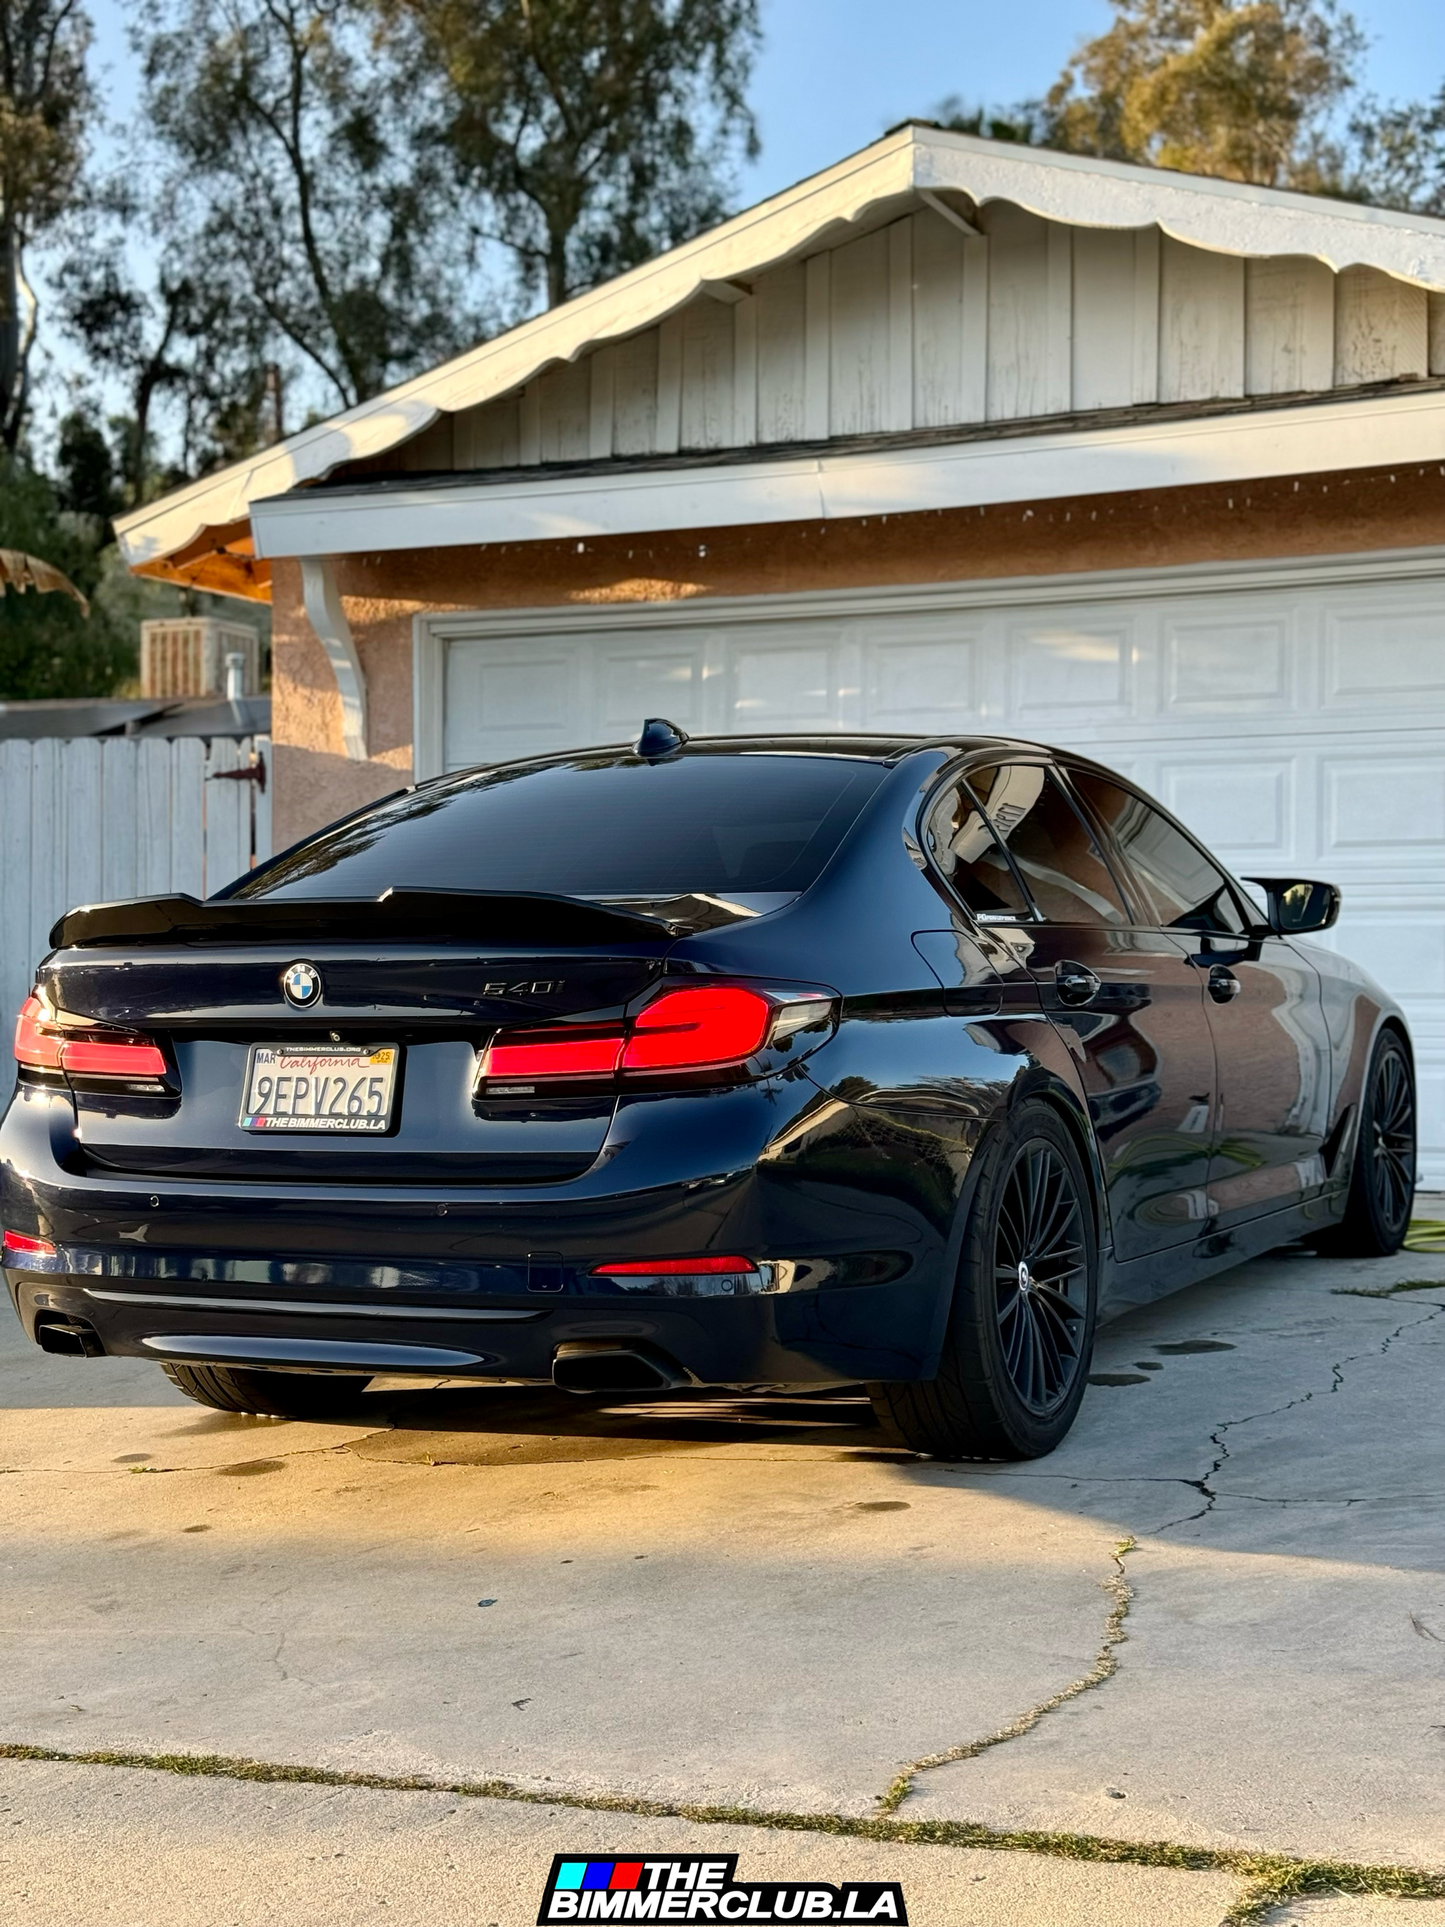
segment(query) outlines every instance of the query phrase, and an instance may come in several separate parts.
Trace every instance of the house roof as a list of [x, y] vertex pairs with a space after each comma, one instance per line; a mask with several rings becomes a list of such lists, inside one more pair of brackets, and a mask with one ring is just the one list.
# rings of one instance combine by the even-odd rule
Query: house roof
[[238, 739], [270, 733], [272, 704], [269, 695], [229, 699], [209, 697], [173, 699], [46, 699], [0, 703], [0, 740], [91, 737], [162, 738], [191, 737], [229, 737]]
[[[322, 479], [343, 465], [378, 456], [419, 434], [438, 414], [458, 412], [510, 393], [548, 367], [655, 324], [702, 293], [727, 290], [764, 270], [838, 244], [934, 197], [957, 216], [959, 196], [975, 210], [1003, 201], [1053, 221], [1079, 227], [1138, 229], [1152, 226], [1194, 247], [1242, 257], [1304, 256], [1341, 269], [1369, 266], [1416, 286], [1445, 292], [1445, 221], [1351, 203], [1000, 143], [910, 123], [835, 165], [672, 251], [366, 402], [119, 519], [116, 531], [130, 567], [158, 572], [195, 545], [250, 552], [250, 504]], [[225, 589], [225, 563], [218, 557], [213, 586]]]

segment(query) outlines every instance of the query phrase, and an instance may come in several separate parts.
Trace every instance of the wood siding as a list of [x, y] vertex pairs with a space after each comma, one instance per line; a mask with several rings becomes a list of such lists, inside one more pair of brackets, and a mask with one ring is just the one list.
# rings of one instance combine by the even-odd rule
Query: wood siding
[[406, 468], [481, 468], [766, 445], [1139, 405], [1319, 391], [1445, 371], [1445, 300], [1369, 267], [1335, 273], [1313, 257], [1249, 259], [1188, 246], [1156, 230], [1073, 229], [1000, 202], [982, 211], [974, 236], [930, 208], [830, 249], [697, 298], [658, 326], [545, 371], [518, 394], [442, 419], [399, 452]]

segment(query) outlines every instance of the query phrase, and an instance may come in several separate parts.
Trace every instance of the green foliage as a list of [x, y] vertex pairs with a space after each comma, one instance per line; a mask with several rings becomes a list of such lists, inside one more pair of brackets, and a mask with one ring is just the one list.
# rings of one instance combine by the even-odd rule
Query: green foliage
[[1364, 39], [1352, 17], [1332, 0], [1115, 0], [1115, 20], [1107, 31], [1079, 49], [1043, 102], [1051, 144], [1076, 151], [1264, 185], [1318, 187], [1339, 176], [1339, 156], [1328, 140], [1328, 122], [1351, 88]]
[[[67, 595], [0, 588], [0, 700], [106, 696], [135, 671], [135, 644], [127, 630], [94, 602], [88, 618]], [[96, 590], [103, 573], [102, 537], [95, 516], [61, 509], [53, 485], [15, 456], [0, 453], [0, 547], [19, 549], [56, 565], [88, 596]]]
[[955, 95], [935, 110], [940, 123], [956, 131], [1265, 185], [1328, 193], [1391, 207], [1445, 216], [1445, 86], [1430, 100], [1387, 107], [1367, 98], [1344, 120], [1364, 42], [1359, 26], [1338, 0], [1113, 0], [1114, 21], [1104, 32], [1079, 47], [1044, 99], [1006, 108], [964, 107]]
[[[429, 78], [373, 38], [363, 0], [171, 0], [144, 45], [145, 119], [168, 173], [142, 213], [166, 262], [166, 277], [144, 303], [151, 345], [137, 363], [153, 362], [161, 385], [177, 382], [176, 367], [188, 368], [219, 454], [254, 440], [260, 427], [268, 360], [299, 362], [329, 410], [353, 405], [471, 342], [480, 323], [467, 298], [471, 243], [457, 208], [448, 158], [438, 142]], [[116, 274], [110, 286], [87, 290], [90, 329], [123, 348], [125, 313], [137, 299]], [[219, 394], [202, 379], [208, 362], [227, 377]]]
[[1346, 186], [1358, 198], [1385, 206], [1445, 217], [1445, 88], [1443, 84], [1433, 99], [1385, 108], [1373, 101], [1365, 102], [1350, 123], [1356, 148], [1355, 165]]
[[550, 306], [687, 239], [723, 218], [730, 162], [757, 153], [756, 130], [745, 96], [759, 37], [756, 0], [376, 0], [394, 45], [415, 49], [417, 64], [439, 70], [447, 84], [445, 134], [464, 179], [484, 203], [489, 235], [514, 252], [525, 294], [543, 291]]
[[0, 0], [0, 442], [13, 451], [22, 434], [29, 398], [29, 364], [36, 333], [38, 305], [24, 268], [27, 246], [74, 207], [80, 193], [85, 137], [94, 101], [85, 66], [91, 26], [75, 0]]

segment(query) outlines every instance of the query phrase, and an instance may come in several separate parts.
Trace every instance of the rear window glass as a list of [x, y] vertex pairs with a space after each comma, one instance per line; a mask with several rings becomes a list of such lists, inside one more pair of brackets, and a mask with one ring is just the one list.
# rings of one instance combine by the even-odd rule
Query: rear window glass
[[816, 878], [887, 771], [882, 765], [842, 757], [760, 754], [686, 756], [655, 764], [614, 756], [535, 768], [506, 768], [426, 786], [331, 829], [255, 872], [225, 893], [234, 897], [376, 898], [389, 887], [636, 897], [802, 891]]

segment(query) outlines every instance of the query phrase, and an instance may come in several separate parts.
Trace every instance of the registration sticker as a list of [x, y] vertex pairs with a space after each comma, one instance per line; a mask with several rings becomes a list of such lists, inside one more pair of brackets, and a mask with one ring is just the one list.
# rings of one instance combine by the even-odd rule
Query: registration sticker
[[397, 1046], [382, 1046], [360, 1051], [348, 1047], [257, 1045], [250, 1050], [239, 1123], [246, 1131], [313, 1132], [380, 1135], [390, 1129], [400, 1054]]

